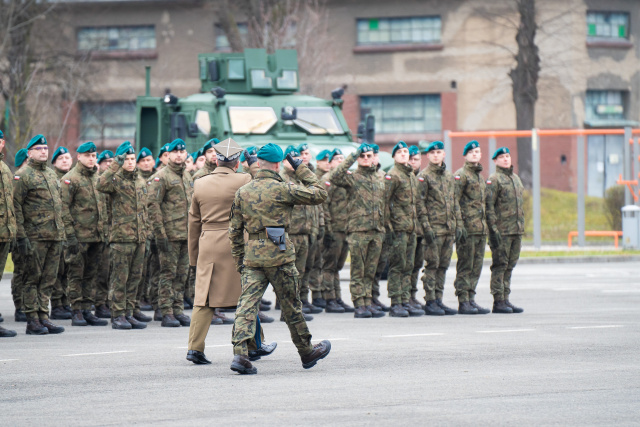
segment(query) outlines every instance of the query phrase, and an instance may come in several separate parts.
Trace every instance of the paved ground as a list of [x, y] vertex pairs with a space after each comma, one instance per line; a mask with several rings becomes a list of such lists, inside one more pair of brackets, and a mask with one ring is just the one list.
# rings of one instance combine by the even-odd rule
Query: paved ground
[[[488, 424], [636, 425], [640, 423], [640, 304], [639, 263], [620, 263], [569, 265], [524, 265], [515, 270], [513, 302], [524, 306], [525, 314], [410, 318], [354, 319], [348, 315], [322, 314], [309, 324], [315, 340], [332, 339], [332, 353], [311, 370], [303, 370], [283, 322], [266, 325], [267, 339], [280, 342], [275, 354], [256, 363], [259, 373], [255, 376], [238, 376], [228, 369], [231, 361], [230, 326], [212, 326], [206, 351], [214, 365], [194, 366], [185, 360], [188, 328], [161, 329], [157, 321], [144, 331], [116, 331], [106, 327], [72, 328], [66, 320], [67, 332], [57, 336], [33, 337], [24, 335], [24, 324], [13, 323], [8, 280], [0, 282], [0, 310], [5, 316], [4, 326], [18, 330], [19, 337], [0, 341], [0, 425], [87, 425], [232, 423], [236, 425], [354, 425], [377, 424], [413, 425]], [[481, 279], [478, 302], [489, 306], [488, 268]], [[450, 270], [445, 302], [454, 304]]]

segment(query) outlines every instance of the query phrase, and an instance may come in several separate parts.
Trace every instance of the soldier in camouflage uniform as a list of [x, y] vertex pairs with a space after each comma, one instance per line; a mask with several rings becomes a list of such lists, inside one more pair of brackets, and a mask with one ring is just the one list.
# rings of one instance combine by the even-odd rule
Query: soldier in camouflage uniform
[[392, 154], [395, 163], [392, 169], [385, 176], [385, 205], [388, 212], [385, 227], [391, 239], [388, 243], [390, 252], [388, 282], [388, 291], [391, 302], [390, 315], [396, 317], [420, 316], [426, 314], [420, 306], [416, 307], [410, 304], [411, 292], [411, 276], [413, 269], [413, 259], [417, 242], [416, 232], [421, 223], [426, 222], [426, 212], [419, 193], [418, 180], [414, 174], [413, 169], [409, 164], [409, 149], [405, 142], [401, 141], [393, 147]]
[[187, 236], [187, 216], [193, 192], [193, 182], [189, 174], [185, 172], [184, 161], [187, 155], [186, 146], [183, 140], [175, 139], [167, 149], [169, 160], [167, 166], [157, 173], [154, 177], [149, 188], [148, 206], [150, 222], [153, 228], [159, 252], [160, 269], [160, 278], [158, 288], [158, 303], [163, 315], [162, 326], [169, 327], [190, 326], [190, 319], [184, 312], [184, 292], [189, 266]]
[[112, 222], [110, 230], [110, 273], [109, 281], [112, 317], [111, 322], [113, 329], [126, 330], [146, 328], [146, 324], [133, 317], [138, 287], [141, 281], [147, 240], [146, 229], [147, 216], [146, 212], [147, 184], [137, 173], [135, 152], [131, 145], [123, 144], [117, 150], [115, 160], [108, 169], [98, 179], [98, 190], [109, 195], [112, 207]]
[[492, 158], [496, 165], [496, 172], [492, 174], [487, 182], [486, 213], [492, 254], [491, 277], [491, 292], [494, 298], [493, 313], [522, 313], [523, 309], [515, 306], [509, 302], [511, 278], [512, 272], [519, 258], [522, 239], [525, 227], [523, 200], [524, 187], [520, 179], [513, 171], [509, 149], [501, 146], [494, 154]]
[[106, 326], [108, 321], [95, 317], [91, 310], [96, 289], [98, 265], [95, 261], [102, 254], [105, 239], [104, 228], [107, 218], [103, 195], [97, 191], [97, 148], [93, 142], [88, 142], [79, 146], [77, 150], [77, 163], [73, 169], [61, 178], [61, 197], [63, 209], [62, 213], [64, 222], [67, 241], [67, 247], [65, 251], [65, 258], [67, 270], [69, 295], [73, 311], [72, 326]]
[[[0, 129], [0, 184], [2, 188], [0, 195], [0, 265], [2, 269], [0, 272], [0, 279], [1, 281], [9, 252], [15, 248], [16, 240], [16, 231], [17, 229], [13, 201], [13, 175], [4, 161], [4, 153], [5, 141], [3, 132]], [[16, 331], [4, 329], [0, 325], [0, 337], [13, 337], [17, 335]], [[0, 315], [0, 321], [3, 321], [2, 315]]]
[[64, 225], [61, 214], [62, 208], [59, 191], [59, 186], [55, 173], [47, 167], [48, 149], [46, 138], [40, 134], [31, 139], [27, 146], [29, 159], [27, 167], [20, 174], [14, 177], [14, 189], [13, 198], [17, 227], [17, 248], [20, 255], [25, 257], [25, 271], [23, 301], [27, 318], [26, 334], [37, 335], [64, 333], [64, 328], [53, 324], [49, 319], [49, 304], [52, 291], [57, 276], [64, 237]]
[[214, 171], [217, 167], [216, 152], [213, 147], [220, 142], [217, 138], [213, 138], [205, 143], [201, 150], [204, 154], [206, 160], [204, 164], [193, 176], [193, 180], [206, 175]]
[[[109, 297], [110, 249], [107, 243], [98, 258], [98, 275], [94, 300], [94, 304], [96, 308], [95, 315], [100, 318], [111, 319], [112, 315], [110, 310], [107, 305]], [[98, 174], [99, 176], [105, 172], [114, 161], [114, 153], [109, 150], [105, 150], [98, 155], [97, 161], [99, 170]], [[110, 227], [112, 222], [112, 214], [111, 209], [110, 194], [104, 194], [104, 200], [106, 208], [107, 218], [105, 229], [106, 242], [109, 242]]]
[[[391, 237], [385, 233], [380, 252], [380, 256], [377, 264], [372, 291], [372, 306], [386, 312], [387, 312], [391, 309], [384, 304], [379, 300], [380, 294], [381, 296], [379, 283], [384, 273], [388, 266], [389, 258], [389, 250], [390, 248], [388, 243]], [[376, 144], [372, 144], [374, 156], [373, 161], [378, 176], [384, 181], [385, 175], [386, 175], [379, 162], [379, 146]]]
[[[410, 295], [410, 304], [417, 308], [422, 308], [416, 297], [418, 289], [417, 286], [420, 269], [421, 271], [424, 261], [424, 250], [422, 225], [418, 223], [416, 231], [416, 249], [414, 254], [413, 267], [410, 280], [411, 286]], [[409, 149], [409, 163], [413, 170], [413, 174], [417, 177], [420, 171], [421, 165], [421, 155], [418, 146], [411, 146]]]
[[[331, 175], [331, 183], [347, 189], [348, 205], [347, 241], [350, 249], [351, 257], [350, 291], [355, 307], [354, 317], [359, 318], [384, 317], [384, 312], [372, 306], [372, 294], [375, 272], [377, 266], [385, 230], [385, 208], [384, 204], [385, 188], [383, 180], [378, 174], [373, 161], [373, 148], [369, 145], [363, 142], [356, 152], [349, 155], [346, 159]], [[353, 173], [349, 169], [358, 160], [358, 169]]]
[[[294, 170], [296, 178], [303, 184], [286, 183], [278, 173], [283, 156], [282, 148], [270, 143], [260, 149], [257, 155], [260, 168], [253, 181], [237, 190], [230, 217], [229, 236], [237, 270], [242, 274], [242, 293], [239, 300], [233, 331], [234, 358], [230, 369], [243, 374], [257, 374], [248, 357], [248, 343], [254, 339], [256, 331], [256, 319], [260, 302], [266, 288], [271, 283], [279, 299], [284, 317], [305, 369], [310, 368], [329, 353], [331, 345], [327, 340], [312, 347], [310, 334], [303, 316], [298, 290], [299, 275], [294, 263], [296, 255], [293, 244], [287, 234], [293, 206], [298, 204], [313, 205], [322, 203], [328, 195], [315, 176], [301, 161], [288, 156], [287, 160]], [[249, 234], [245, 243], [245, 232]], [[271, 239], [278, 240], [277, 245]]]
[[[12, 259], [14, 266], [13, 276], [11, 280], [11, 291], [15, 309], [14, 320], [17, 322], [26, 322], [27, 320], [24, 310], [23, 298], [24, 280], [25, 274], [24, 269], [25, 261], [23, 256], [18, 253], [16, 245], [12, 251]], [[15, 158], [14, 165], [16, 169], [15, 175], [19, 176], [27, 166], [27, 149], [23, 148], [16, 153]]]
[[456, 185], [456, 197], [459, 204], [464, 226], [468, 236], [465, 240], [456, 245], [456, 251], [458, 258], [456, 269], [456, 277], [454, 284], [459, 303], [459, 314], [488, 314], [489, 310], [478, 305], [475, 301], [476, 288], [482, 269], [488, 229], [486, 224], [485, 209], [485, 180], [481, 175], [482, 167], [480, 163], [481, 153], [478, 141], [469, 141], [462, 152], [465, 157], [465, 165], [454, 174]]

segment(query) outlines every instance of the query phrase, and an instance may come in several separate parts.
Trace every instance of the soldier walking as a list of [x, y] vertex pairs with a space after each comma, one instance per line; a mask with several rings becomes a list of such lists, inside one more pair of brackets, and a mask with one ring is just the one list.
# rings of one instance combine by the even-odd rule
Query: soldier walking
[[[4, 161], [4, 153], [5, 141], [3, 132], [0, 129], [0, 184], [2, 188], [0, 195], [0, 265], [2, 269], [0, 272], [0, 279], [1, 281], [9, 252], [14, 250], [16, 243], [16, 222], [13, 201], [13, 188], [12, 179], [13, 175]], [[6, 329], [0, 326], [0, 337], [13, 337], [17, 335], [15, 331]], [[4, 320], [0, 313], [0, 322]]]

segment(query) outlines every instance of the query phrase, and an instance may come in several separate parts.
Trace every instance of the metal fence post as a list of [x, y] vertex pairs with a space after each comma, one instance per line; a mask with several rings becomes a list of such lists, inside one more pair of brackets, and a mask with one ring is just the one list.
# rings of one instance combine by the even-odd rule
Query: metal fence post
[[578, 246], [582, 247], [586, 245], [585, 234], [585, 139], [584, 135], [579, 135], [577, 138], [577, 198], [578, 220]]
[[[631, 159], [630, 146], [629, 142], [632, 137], [631, 127], [624, 127], [624, 142], [623, 146], [624, 160], [624, 180], [632, 180], [631, 165]], [[625, 189], [625, 206], [632, 204], [632, 196], [630, 192]]]
[[444, 131], [444, 137], [445, 159], [445, 163], [451, 172], [453, 172], [452, 157], [452, 143], [449, 130], [445, 130], [447, 131]]
[[[493, 154], [496, 150], [496, 138], [492, 136], [492, 137], [489, 138], [489, 154], [488, 152], [489, 159]], [[489, 161], [489, 175], [493, 174], [495, 171], [496, 167], [494, 162], [490, 160]]]
[[[634, 166], [632, 175], [632, 179], [640, 179], [640, 139], [636, 137], [633, 141], [633, 145], [631, 150], [631, 155], [633, 159], [633, 164]], [[636, 203], [636, 204], [640, 206], [640, 197]]]
[[533, 202], [533, 230], [534, 246], [537, 250], [541, 248], [541, 199], [540, 176], [540, 147], [537, 129], [533, 128], [531, 136], [532, 164], [532, 180]]

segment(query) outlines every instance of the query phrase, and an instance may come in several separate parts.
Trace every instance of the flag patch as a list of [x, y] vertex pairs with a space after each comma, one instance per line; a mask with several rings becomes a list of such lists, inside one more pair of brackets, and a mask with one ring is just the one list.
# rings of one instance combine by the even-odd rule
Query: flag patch
[[460, 180], [460, 176], [455, 176], [455, 178], [454, 176], [455, 180]]
[[420, 177], [417, 179], [421, 182], [425, 181], [424, 180], [424, 178]]
[[489, 185], [492, 183], [490, 182], [492, 181], [488, 180], [485, 182]]
[[72, 182], [69, 180], [64, 180], [64, 183], [68, 185]]
[[159, 182], [160, 180], [160, 178], [159, 177], [155, 177], [154, 180], [154, 181]]
[[391, 180], [391, 176], [389, 175], [385, 175], [385, 179], [390, 180]]
[[331, 184], [329, 181], [325, 181], [325, 185], [328, 186], [332, 185]]
[[346, 173], [350, 175], [352, 174], [352, 172], [348, 170], [347, 171]]
[[19, 180], [20, 178], [20, 176], [15, 175], [14, 178], [14, 180]]

